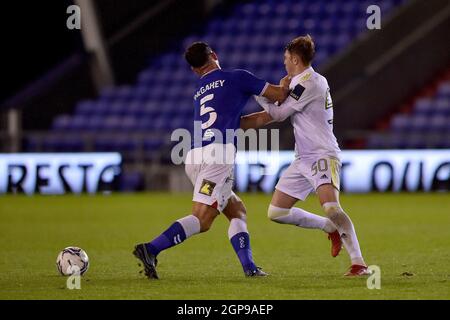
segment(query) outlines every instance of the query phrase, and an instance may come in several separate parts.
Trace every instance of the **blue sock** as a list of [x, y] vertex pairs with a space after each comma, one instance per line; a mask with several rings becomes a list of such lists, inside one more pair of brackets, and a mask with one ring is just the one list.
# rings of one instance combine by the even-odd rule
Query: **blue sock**
[[252, 253], [250, 245], [250, 240], [248, 232], [241, 232], [234, 235], [230, 240], [233, 247], [240, 261], [243, 268], [244, 272], [248, 271], [252, 271], [256, 270], [256, 266], [253, 261]]
[[156, 238], [150, 242], [145, 244], [148, 251], [152, 254], [156, 256], [162, 251], [169, 248], [181, 243], [186, 239], [186, 235], [184, 230], [182, 226], [179, 222], [174, 222], [169, 228]]

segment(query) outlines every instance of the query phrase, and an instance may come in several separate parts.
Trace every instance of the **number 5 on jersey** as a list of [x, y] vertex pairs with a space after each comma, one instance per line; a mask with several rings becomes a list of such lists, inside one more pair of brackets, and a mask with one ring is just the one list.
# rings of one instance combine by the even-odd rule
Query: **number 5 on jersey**
[[204, 130], [210, 127], [214, 124], [217, 119], [217, 113], [216, 113], [214, 108], [210, 107], [206, 107], [205, 104], [209, 101], [210, 101], [214, 99], [214, 94], [209, 94], [201, 99], [200, 102], [200, 116], [202, 116], [208, 113], [209, 113], [209, 118], [206, 122], [202, 123], [201, 128]]

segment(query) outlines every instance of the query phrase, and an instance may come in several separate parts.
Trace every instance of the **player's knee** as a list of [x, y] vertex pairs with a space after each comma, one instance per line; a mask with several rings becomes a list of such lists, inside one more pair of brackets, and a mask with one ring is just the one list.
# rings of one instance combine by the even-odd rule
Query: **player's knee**
[[323, 203], [323, 208], [328, 218], [334, 223], [341, 226], [346, 225], [350, 219], [347, 214], [346, 214], [342, 208], [339, 203], [333, 202]]
[[269, 219], [275, 222], [280, 222], [277, 220], [281, 217], [288, 215], [290, 211], [290, 209], [286, 208], [281, 208], [270, 204], [268, 210], [267, 214]]
[[247, 213], [246, 209], [244, 205], [242, 205], [242, 207], [240, 209], [238, 213], [239, 215], [239, 219], [244, 220], [242, 221], [247, 221]]
[[322, 207], [323, 207], [324, 211], [328, 217], [333, 217], [338, 215], [342, 213], [343, 211], [339, 203], [335, 202], [328, 202], [324, 203]]
[[246, 222], [247, 222], [247, 213], [245, 209], [243, 210], [238, 212], [237, 216], [235, 217], [237, 218]]

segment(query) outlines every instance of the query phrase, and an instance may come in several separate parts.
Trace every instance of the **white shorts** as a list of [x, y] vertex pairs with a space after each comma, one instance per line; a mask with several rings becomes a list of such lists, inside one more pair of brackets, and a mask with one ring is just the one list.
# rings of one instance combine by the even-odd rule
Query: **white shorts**
[[275, 187], [278, 190], [300, 200], [305, 200], [310, 193], [316, 190], [320, 185], [327, 184], [331, 184], [338, 190], [340, 190], [340, 174], [341, 164], [338, 158], [330, 156], [321, 156], [323, 157], [305, 158], [296, 158], [283, 173]]
[[[200, 149], [204, 150], [210, 146], [205, 146], [207, 147], [194, 149], [188, 152], [187, 159], [197, 158], [197, 161], [186, 161], [185, 167], [185, 171], [187, 175], [194, 187], [193, 196], [193, 201], [202, 203], [214, 207], [221, 213], [227, 205], [231, 196], [235, 195], [232, 189], [234, 181], [234, 161], [230, 163], [217, 164], [213, 163], [207, 163], [203, 161], [198, 161], [198, 154], [201, 153]], [[235, 150], [228, 149], [229, 152], [235, 152]], [[198, 153], [194, 155], [193, 153]]]

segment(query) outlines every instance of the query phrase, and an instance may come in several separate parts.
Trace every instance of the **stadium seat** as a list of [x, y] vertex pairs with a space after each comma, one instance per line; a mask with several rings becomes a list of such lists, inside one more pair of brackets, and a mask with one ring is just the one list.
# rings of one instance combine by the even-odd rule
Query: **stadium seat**
[[[434, 95], [428, 96], [424, 98], [418, 98], [415, 102], [411, 113], [406, 113], [398, 114], [392, 117], [387, 135], [392, 138], [389, 143], [385, 143], [378, 133], [371, 134], [367, 140], [367, 146], [371, 147], [386, 146], [384, 147], [431, 148], [448, 148], [450, 145], [449, 137], [450, 133], [450, 97], [446, 97], [450, 92], [450, 82], [444, 81], [438, 87]], [[402, 136], [404, 141], [400, 141], [400, 136]]]
[[438, 115], [445, 116], [450, 116], [450, 97], [448, 98], [440, 98], [436, 100], [435, 105], [435, 110]]
[[82, 115], [86, 115], [87, 116], [93, 114], [95, 110], [95, 102], [88, 100], [86, 101], [82, 101], [77, 104], [76, 108], [75, 113]]
[[415, 103], [414, 109], [414, 113], [427, 116], [431, 116], [435, 111], [432, 100], [428, 98], [424, 98], [419, 100]]
[[102, 125], [104, 121], [104, 116], [100, 115], [92, 115], [94, 116], [90, 116], [87, 120], [85, 131], [90, 132], [97, 132], [101, 130], [102, 129]]
[[450, 118], [445, 116], [440, 115], [436, 115], [429, 119], [430, 130], [434, 132], [445, 134], [446, 132], [450, 132], [450, 124], [449, 122]]
[[411, 122], [410, 121], [410, 117], [407, 115], [401, 114], [394, 117], [391, 122], [391, 128], [393, 132], [404, 132], [409, 130]]
[[412, 132], [416, 133], [420, 133], [428, 130], [429, 129], [430, 129], [428, 117], [421, 115], [415, 115], [410, 118], [410, 127]]
[[390, 137], [384, 134], [380, 133], [377, 133], [370, 135], [367, 141], [366, 147], [369, 149], [383, 149], [389, 147], [390, 143], [389, 142]]
[[450, 98], [450, 82], [443, 82], [438, 89], [438, 93], [437, 91], [438, 96], [446, 98]]

